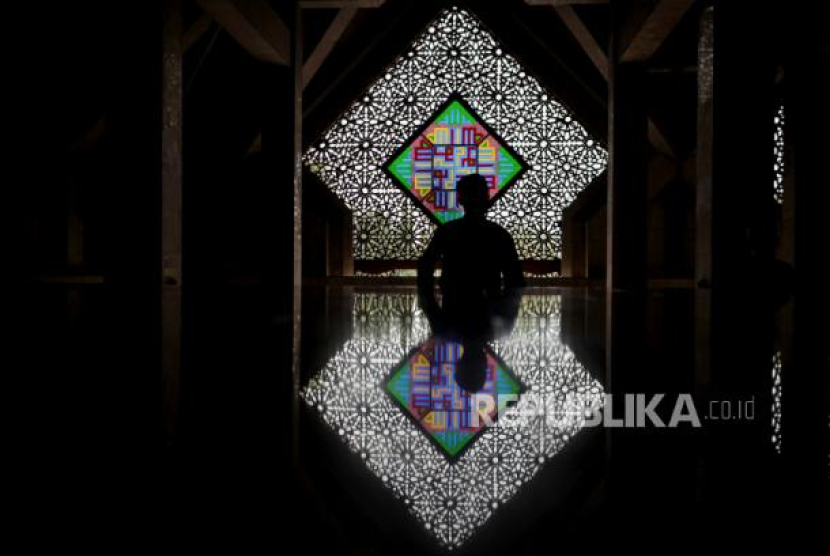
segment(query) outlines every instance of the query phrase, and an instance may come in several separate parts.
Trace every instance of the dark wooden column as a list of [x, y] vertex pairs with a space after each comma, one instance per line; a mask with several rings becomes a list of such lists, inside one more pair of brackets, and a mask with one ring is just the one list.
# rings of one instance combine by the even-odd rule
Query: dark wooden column
[[[648, 140], [644, 61], [623, 62], [627, 38], [632, 35], [632, 13], [621, 4], [613, 4], [612, 8], [612, 24], [608, 72], [609, 93], [608, 112], [608, 134], [609, 156], [607, 193], [606, 292], [606, 352], [605, 387], [615, 403], [614, 416], [618, 418], [623, 414], [622, 404], [626, 394], [647, 391], [642, 360], [645, 344], [645, 301], [647, 248], [646, 231], [646, 212]], [[610, 466], [609, 489], [614, 513], [620, 517], [619, 527], [625, 528], [627, 512], [623, 509], [627, 501], [634, 499], [633, 492], [646, 469], [636, 463], [639, 458], [637, 442], [630, 430], [609, 427], [606, 431]]]
[[263, 117], [261, 157], [264, 161], [267, 199], [271, 206], [272, 217], [266, 228], [271, 235], [266, 243], [271, 249], [267, 256], [265, 278], [269, 307], [273, 314], [272, 336], [275, 370], [267, 385], [273, 392], [263, 394], [260, 398], [263, 404], [273, 403], [273, 410], [264, 413], [267, 418], [276, 420], [258, 427], [262, 434], [271, 434], [281, 454], [293, 454], [296, 443], [298, 413], [300, 316], [301, 306], [302, 247], [302, 83], [301, 16], [299, 2], [291, 1], [280, 5], [279, 15], [285, 25], [288, 65], [274, 65], [269, 71], [267, 83], [273, 99]]
[[608, 361], [606, 387], [614, 391], [626, 391], [632, 385], [629, 379], [637, 367], [635, 363], [641, 351], [644, 321], [643, 303], [646, 284], [646, 212], [648, 140], [645, 83], [643, 62], [624, 62], [625, 38], [631, 35], [631, 14], [620, 6], [613, 6], [612, 11], [613, 24], [611, 38], [608, 74], [609, 79], [608, 126], [609, 163], [607, 174], [607, 258], [606, 273]]
[[740, 514], [736, 531], [756, 518], [762, 496], [756, 488], [768, 471], [765, 464], [771, 450], [769, 421], [774, 329], [774, 310], [770, 280], [774, 251], [774, 217], [772, 141], [774, 108], [774, 66], [769, 45], [771, 10], [760, 10], [748, 25], [745, 9], [733, 2], [715, 1], [703, 9], [699, 33], [698, 102], [698, 168], [696, 230], [696, 382], [703, 406], [708, 412], [708, 400], [724, 401], [733, 405], [754, 399], [754, 418], [705, 421], [701, 469], [705, 470], [707, 488], [703, 496], [717, 520], [725, 516], [722, 502], [738, 500], [741, 505], [727, 511]]
[[[646, 110], [645, 75], [643, 62], [623, 62], [619, 60], [619, 33], [615, 33], [611, 46], [612, 62], [609, 67], [609, 138], [607, 253], [607, 287], [609, 291], [616, 290], [633, 291], [645, 288], [647, 243], [646, 238], [646, 166], [648, 158], [648, 123]], [[624, 22], [617, 22], [616, 26], [623, 26]]]
[[292, 273], [292, 306], [291, 387], [292, 428], [291, 445], [293, 461], [298, 465], [299, 451], [299, 411], [300, 374], [302, 294], [302, 223], [303, 131], [303, 25], [302, 8], [298, 2], [294, 7], [294, 21], [292, 37], [293, 101], [292, 135], [293, 189], [293, 250]]
[[181, 367], [182, 319], [182, 90], [182, 35], [181, 0], [164, 0], [162, 56], [161, 187], [161, 325], [162, 343], [161, 364], [164, 387], [165, 424], [168, 442], [172, 442], [175, 429]]
[[630, 11], [620, 6], [612, 6], [612, 27], [608, 73], [609, 82], [608, 125], [609, 164], [607, 172], [606, 313], [607, 354], [606, 387], [616, 394], [636, 390], [637, 359], [642, 353], [644, 331], [644, 297], [646, 285], [647, 236], [646, 213], [648, 142], [644, 62], [623, 62], [626, 38], [631, 36], [632, 17]]
[[753, 318], [753, 311], [767, 305], [752, 299], [766, 283], [774, 251], [770, 238], [774, 226], [771, 142], [774, 108], [774, 74], [769, 51], [765, 46], [764, 33], [769, 29], [764, 21], [755, 21], [752, 26], [745, 25], [744, 12], [728, 3], [716, 2], [702, 13], [699, 78], [696, 274], [701, 302], [698, 315], [701, 351], [699, 384], [704, 388], [708, 386], [742, 387], [755, 376], [747, 367], [745, 348], [758, 348], [759, 321]]
[[696, 389], [697, 393], [704, 393], [709, 386], [711, 370], [711, 346], [710, 327], [711, 317], [712, 235], [712, 202], [713, 106], [714, 12], [713, 7], [709, 6], [703, 11], [700, 21], [698, 43], [698, 102], [697, 165], [695, 247], [695, 276], [697, 287], [695, 300]]

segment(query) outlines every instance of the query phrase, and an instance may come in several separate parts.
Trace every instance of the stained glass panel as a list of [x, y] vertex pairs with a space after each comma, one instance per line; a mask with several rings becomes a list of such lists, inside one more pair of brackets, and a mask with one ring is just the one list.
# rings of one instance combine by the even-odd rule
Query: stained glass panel
[[442, 223], [458, 218], [463, 214], [463, 208], [459, 205], [456, 193], [456, 181], [465, 175], [477, 173], [485, 177], [491, 201], [506, 189], [525, 169], [524, 161], [493, 132], [485, 124], [461, 98], [453, 98], [440, 108], [424, 129], [418, 131], [384, 166], [395, 182], [431, 217]]

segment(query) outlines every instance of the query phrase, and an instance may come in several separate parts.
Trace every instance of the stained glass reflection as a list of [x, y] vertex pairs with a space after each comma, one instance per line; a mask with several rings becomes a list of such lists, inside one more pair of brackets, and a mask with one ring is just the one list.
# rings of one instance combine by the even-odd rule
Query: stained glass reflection
[[462, 353], [458, 345], [436, 356], [425, 315], [418, 307], [415, 294], [383, 293], [357, 293], [354, 304], [354, 335], [301, 392], [302, 398], [337, 436], [345, 443], [438, 541], [448, 549], [463, 545], [495, 512], [509, 511], [509, 501], [584, 427], [586, 414], [578, 411], [561, 411], [576, 394], [593, 406], [601, 404], [602, 387], [577, 360], [560, 338], [560, 296], [526, 294], [521, 302], [515, 327], [510, 335], [486, 345], [487, 373], [484, 388], [500, 388], [486, 382], [498, 381], [499, 367], [507, 378], [505, 391], [524, 385], [517, 403], [505, 411], [495, 425], [474, 432], [452, 458], [425, 424], [413, 418], [412, 408], [389, 394], [395, 380], [412, 380], [399, 374], [420, 350], [431, 369], [437, 359], [456, 364]]
[[[475, 395], [486, 396], [499, 401], [483, 412], [493, 423], [497, 420], [499, 412], [507, 406], [509, 400], [517, 396], [523, 388], [520, 383], [488, 347], [466, 346], [459, 342], [432, 337], [407, 355], [383, 386], [405, 413], [410, 416], [447, 456], [453, 459], [459, 456], [484, 429], [487, 421], [476, 417]], [[465, 380], [461, 377], [477, 374], [476, 366], [480, 366], [480, 380]], [[467, 382], [480, 382], [469, 388]]]

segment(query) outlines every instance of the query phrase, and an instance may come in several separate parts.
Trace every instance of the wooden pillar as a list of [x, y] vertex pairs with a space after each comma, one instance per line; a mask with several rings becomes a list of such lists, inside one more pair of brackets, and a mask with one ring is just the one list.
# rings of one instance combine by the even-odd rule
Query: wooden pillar
[[279, 12], [284, 21], [290, 47], [289, 65], [270, 66], [268, 83], [273, 100], [263, 118], [262, 145], [261, 155], [266, 165], [265, 177], [272, 209], [273, 218], [269, 229], [272, 235], [267, 243], [273, 246], [268, 258], [266, 282], [274, 314], [273, 338], [277, 369], [274, 374], [275, 416], [276, 422], [270, 425], [275, 441], [282, 453], [296, 455], [299, 408], [299, 371], [301, 312], [302, 246], [302, 22], [298, 1], [291, 1]]
[[703, 388], [713, 385], [715, 372], [722, 385], [739, 386], [740, 381], [749, 378], [740, 369], [747, 370], [741, 349], [759, 345], [750, 338], [758, 320], [752, 320], [752, 310], [763, 304], [752, 303], [753, 290], [767, 279], [774, 251], [769, 241], [774, 222], [771, 187], [773, 173], [771, 151], [774, 73], [769, 53], [763, 46], [765, 25], [761, 21], [746, 27], [741, 9], [726, 2], [716, 2], [702, 13], [699, 49], [698, 151], [696, 274], [698, 286], [698, 331], [700, 351], [698, 384]]
[[300, 302], [299, 289], [302, 284], [302, 183], [303, 167], [302, 154], [303, 150], [302, 117], [303, 112], [302, 95], [303, 88], [302, 11], [298, 2], [294, 8], [294, 20], [292, 48], [293, 88], [293, 203], [294, 210], [293, 217], [294, 244], [293, 253], [293, 284], [295, 291], [293, 310], [297, 320], [295, 324], [299, 325]]
[[606, 287], [608, 360], [606, 386], [615, 391], [617, 386], [626, 390], [643, 340], [644, 326], [643, 300], [646, 283], [646, 215], [648, 136], [644, 83], [645, 70], [641, 62], [621, 62], [630, 14], [618, 6], [612, 6], [612, 29], [608, 72], [609, 82], [608, 135], [609, 155], [607, 197]]
[[294, 211], [293, 220], [294, 242], [293, 248], [292, 311], [292, 396], [291, 400], [292, 414], [292, 454], [295, 465], [299, 465], [299, 410], [301, 337], [302, 291], [302, 188], [303, 164], [302, 158], [303, 146], [303, 68], [303, 19], [300, 4], [296, 3], [294, 9], [294, 20], [292, 48], [293, 78], [293, 203]]
[[[613, 412], [617, 418], [623, 413], [621, 407], [625, 394], [645, 392], [642, 358], [645, 345], [645, 302], [647, 246], [646, 235], [646, 214], [648, 137], [644, 82], [645, 70], [642, 62], [622, 62], [626, 36], [630, 36], [631, 13], [622, 4], [613, 4], [611, 37], [608, 73], [609, 92], [608, 111], [608, 134], [609, 156], [607, 193], [606, 258], [606, 351], [605, 388], [617, 406]], [[612, 505], [620, 518], [618, 527], [625, 527], [627, 513], [623, 509], [626, 500], [632, 500], [634, 486], [643, 472], [636, 462], [639, 458], [636, 441], [627, 429], [609, 428], [606, 433], [609, 462], [609, 489]]]
[[608, 136], [609, 149], [607, 215], [607, 290], [639, 291], [645, 287], [646, 275], [646, 202], [647, 188], [646, 169], [648, 154], [648, 123], [646, 110], [645, 71], [642, 62], [621, 62], [621, 39], [623, 23], [621, 15], [616, 15], [610, 48]]
[[182, 37], [181, 0], [164, 0], [162, 47], [162, 66], [161, 177], [161, 259], [160, 263], [161, 283], [161, 363], [164, 391], [165, 426], [168, 443], [172, 442], [175, 430], [181, 369], [182, 313], [181, 297], [182, 293]]
[[695, 263], [695, 276], [697, 287], [695, 298], [696, 391], [701, 394], [705, 392], [710, 383], [711, 349], [710, 327], [711, 319], [712, 232], [712, 147], [713, 143], [712, 112], [714, 41], [714, 7], [707, 7], [702, 13], [699, 26], [698, 49], [698, 107], [697, 159]]
[[[752, 44], [753, 40], [763, 41], [757, 28], [764, 26], [761, 22], [745, 30], [739, 21], [744, 14], [732, 13], [740, 9], [717, 2], [704, 11], [700, 49], [698, 127], [698, 246], [696, 259], [698, 280], [714, 287], [736, 288], [753, 273], [753, 264], [772, 254], [759, 252], [759, 245], [772, 222], [766, 214], [771, 202], [770, 188], [761, 184], [771, 181], [772, 169], [770, 140], [765, 136], [773, 131], [772, 117], [774, 113], [773, 74], [768, 51], [761, 45]], [[764, 156], [757, 159], [746, 159], [747, 155]]]
[[703, 494], [717, 519], [727, 516], [721, 503], [738, 500], [741, 505], [727, 511], [741, 514], [738, 527], [754, 518], [762, 495], [757, 490], [757, 483], [764, 480], [766, 456], [771, 449], [769, 432], [771, 377], [774, 335], [774, 310], [769, 280], [775, 248], [771, 242], [774, 218], [772, 146], [774, 103], [774, 67], [769, 48], [770, 22], [764, 19], [768, 11], [763, 11], [747, 26], [746, 9], [733, 2], [716, 0], [703, 9], [699, 29], [697, 194], [695, 275], [697, 281], [695, 317], [696, 387], [705, 408], [708, 400], [724, 401], [733, 405], [754, 399], [754, 418], [706, 421], [702, 455], [709, 491]]

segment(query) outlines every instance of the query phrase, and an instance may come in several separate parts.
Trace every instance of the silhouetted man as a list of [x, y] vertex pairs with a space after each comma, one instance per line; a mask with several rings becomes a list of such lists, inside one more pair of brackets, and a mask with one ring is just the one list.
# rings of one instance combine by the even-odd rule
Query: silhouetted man
[[[489, 201], [487, 182], [480, 174], [464, 176], [457, 184], [459, 203], [464, 207], [465, 215], [438, 228], [419, 263], [418, 272], [419, 302], [429, 321], [433, 334], [444, 341], [462, 342], [465, 351], [457, 363], [455, 378], [460, 387], [471, 393], [481, 389], [486, 380], [487, 364], [485, 349], [487, 342], [510, 333], [515, 323], [525, 283], [513, 240], [505, 229], [484, 217]], [[439, 259], [443, 265], [440, 283], [442, 294], [442, 307], [437, 304], [434, 292], [434, 270]]]
[[418, 266], [418, 282], [422, 293], [431, 293], [434, 285], [434, 272], [437, 261], [441, 260], [442, 270], [439, 282], [445, 311], [465, 311], [491, 308], [486, 306], [501, 302], [506, 291], [526, 285], [524, 279], [513, 239], [503, 227], [486, 219], [485, 214], [489, 201], [487, 182], [484, 177], [478, 174], [463, 176], [457, 183], [457, 195], [465, 213], [463, 217], [446, 223], [437, 229]]

